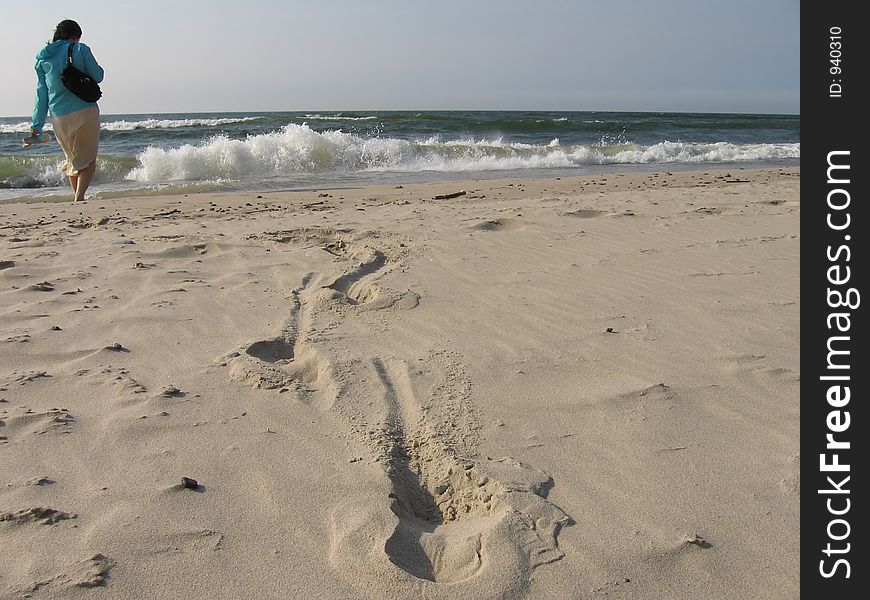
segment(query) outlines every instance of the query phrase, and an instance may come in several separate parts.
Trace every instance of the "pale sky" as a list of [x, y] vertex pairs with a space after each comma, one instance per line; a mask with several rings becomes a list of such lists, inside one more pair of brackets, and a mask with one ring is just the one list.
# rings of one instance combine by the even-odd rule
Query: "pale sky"
[[29, 116], [35, 92], [34, 58], [62, 18], [74, 19], [83, 27], [83, 37], [106, 72], [100, 109], [103, 114], [240, 111], [422, 110], [478, 109], [800, 113], [799, 0], [112, 0], [39, 0], [3, 0], [0, 21], [4, 71], [0, 104], [0, 116]]

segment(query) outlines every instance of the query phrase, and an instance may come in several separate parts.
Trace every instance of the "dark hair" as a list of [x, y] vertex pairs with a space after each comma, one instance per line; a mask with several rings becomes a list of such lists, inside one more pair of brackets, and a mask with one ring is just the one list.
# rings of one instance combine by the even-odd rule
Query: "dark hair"
[[79, 38], [82, 36], [82, 31], [78, 23], [72, 20], [62, 20], [56, 27], [52, 41], [65, 40], [69, 40]]

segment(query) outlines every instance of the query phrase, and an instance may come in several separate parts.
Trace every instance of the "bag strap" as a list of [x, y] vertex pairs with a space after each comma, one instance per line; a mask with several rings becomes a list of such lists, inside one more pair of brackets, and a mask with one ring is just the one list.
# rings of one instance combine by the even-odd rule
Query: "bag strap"
[[68, 66], [73, 64], [72, 57], [73, 46], [75, 45], [75, 42], [71, 42], [68, 47], [68, 51], [67, 62]]

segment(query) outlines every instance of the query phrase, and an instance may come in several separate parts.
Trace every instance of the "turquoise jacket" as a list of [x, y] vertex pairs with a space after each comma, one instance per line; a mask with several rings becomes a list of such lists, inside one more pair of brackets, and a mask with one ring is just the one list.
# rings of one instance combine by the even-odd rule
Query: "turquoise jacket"
[[[79, 98], [68, 90], [61, 81], [61, 74], [66, 66], [68, 46], [71, 42], [67, 40], [58, 40], [47, 45], [37, 54], [35, 68], [37, 75], [37, 85], [35, 105], [32, 117], [31, 128], [41, 133], [49, 112], [55, 118], [97, 105]], [[79, 42], [74, 45], [72, 56], [74, 66], [87, 73], [99, 83], [103, 80], [104, 70], [96, 61], [89, 47]]]

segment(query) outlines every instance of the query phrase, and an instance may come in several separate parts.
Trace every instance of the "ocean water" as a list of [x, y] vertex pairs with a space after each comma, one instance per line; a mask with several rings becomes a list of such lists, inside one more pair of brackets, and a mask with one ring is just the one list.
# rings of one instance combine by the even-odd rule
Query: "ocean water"
[[[520, 112], [470, 111], [408, 112], [339, 112], [213, 113], [103, 115], [98, 173], [91, 191], [98, 197], [213, 191], [298, 189], [446, 179], [585, 174], [616, 171], [799, 165], [800, 153], [800, 117], [795, 115], [617, 112]], [[0, 201], [29, 196], [69, 195], [67, 184], [58, 169], [64, 155], [56, 142], [24, 148], [20, 140], [29, 134], [29, 120], [23, 117], [0, 118]]]

